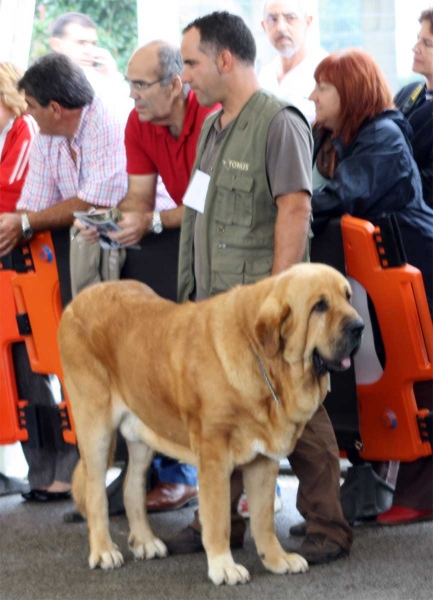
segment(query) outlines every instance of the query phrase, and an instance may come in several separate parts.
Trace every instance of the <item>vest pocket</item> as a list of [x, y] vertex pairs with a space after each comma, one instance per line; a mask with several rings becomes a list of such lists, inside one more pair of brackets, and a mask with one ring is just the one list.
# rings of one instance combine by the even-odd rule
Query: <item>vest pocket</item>
[[215, 213], [216, 220], [225, 224], [246, 227], [251, 227], [253, 220], [253, 195], [254, 179], [249, 176], [230, 173], [222, 173], [216, 181], [217, 191]]
[[272, 268], [273, 262], [273, 257], [272, 256], [268, 257], [255, 260], [249, 260], [245, 262], [244, 284], [254, 283], [268, 276], [270, 276]]
[[212, 260], [212, 266], [210, 288], [211, 295], [226, 291], [237, 285], [242, 284], [244, 279], [244, 272], [245, 262], [243, 259], [231, 256], [215, 256]]

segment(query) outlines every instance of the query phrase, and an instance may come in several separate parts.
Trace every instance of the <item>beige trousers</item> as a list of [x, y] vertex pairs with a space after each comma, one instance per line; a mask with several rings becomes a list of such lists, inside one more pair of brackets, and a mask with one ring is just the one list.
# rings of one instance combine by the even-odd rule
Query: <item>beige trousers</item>
[[[80, 233], [71, 238], [70, 253], [71, 289], [74, 298], [81, 290], [90, 285], [103, 281], [111, 281], [120, 279], [120, 273], [126, 258], [126, 249], [102, 249], [99, 242], [92, 243], [88, 243], [83, 240]], [[74, 235], [77, 230], [73, 227], [71, 231]]]

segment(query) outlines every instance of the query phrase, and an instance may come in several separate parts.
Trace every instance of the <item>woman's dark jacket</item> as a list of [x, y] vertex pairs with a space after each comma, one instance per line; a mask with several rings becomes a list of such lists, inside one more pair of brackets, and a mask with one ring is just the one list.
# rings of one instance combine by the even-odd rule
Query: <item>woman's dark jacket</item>
[[[408, 262], [422, 271], [431, 309], [433, 305], [433, 211], [423, 200], [421, 180], [410, 146], [411, 127], [399, 111], [387, 110], [374, 119], [363, 124], [353, 142], [347, 146], [338, 138], [332, 142], [337, 152], [338, 160], [333, 179], [314, 189], [312, 201], [313, 217], [313, 232], [317, 234], [326, 224], [329, 219], [347, 214], [361, 218], [369, 219], [394, 213], [399, 224]], [[316, 135], [313, 161], [315, 160], [323, 139]]]
[[413, 135], [411, 139], [411, 143], [413, 151], [413, 155], [418, 167], [421, 176], [424, 200], [431, 207], [433, 207], [433, 102], [426, 98], [426, 86], [424, 85], [414, 101], [411, 101], [411, 96], [419, 86], [419, 82], [409, 84], [400, 90], [394, 99], [395, 104], [401, 111], [407, 119], [413, 130]]

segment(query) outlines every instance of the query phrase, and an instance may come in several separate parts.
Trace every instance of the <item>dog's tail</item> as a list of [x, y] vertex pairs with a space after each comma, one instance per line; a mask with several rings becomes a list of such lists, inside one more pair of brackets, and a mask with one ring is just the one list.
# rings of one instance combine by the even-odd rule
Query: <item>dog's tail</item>
[[[83, 457], [81, 457], [78, 462], [73, 474], [72, 483], [72, 495], [78, 510], [84, 518], [86, 516], [86, 493], [87, 471], [85, 461]], [[107, 463], [107, 470], [113, 465], [116, 446], [117, 435], [115, 433], [112, 438]]]

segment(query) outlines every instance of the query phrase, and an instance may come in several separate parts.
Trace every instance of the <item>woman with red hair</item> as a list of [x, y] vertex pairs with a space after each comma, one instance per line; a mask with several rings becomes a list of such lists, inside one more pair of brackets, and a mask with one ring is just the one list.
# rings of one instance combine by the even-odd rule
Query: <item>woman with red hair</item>
[[[430, 311], [433, 312], [433, 209], [424, 202], [419, 172], [413, 157], [410, 142], [412, 129], [402, 114], [395, 109], [391, 92], [383, 74], [372, 58], [362, 50], [350, 49], [336, 52], [325, 58], [317, 67], [315, 73], [316, 86], [310, 97], [316, 107], [314, 164], [313, 173], [313, 232], [318, 233], [330, 218], [348, 214], [369, 220], [394, 213], [398, 222], [408, 262], [420, 269], [423, 275]], [[398, 476], [392, 508], [377, 517], [378, 524], [393, 525], [433, 519], [433, 458], [429, 456], [404, 465]], [[416, 396], [419, 407], [432, 409], [431, 380], [418, 388]]]
[[430, 310], [433, 314], [433, 210], [424, 202], [420, 175], [412, 154], [410, 142], [412, 129], [401, 113], [395, 109], [391, 91], [383, 74], [373, 59], [366, 53], [358, 49], [348, 49], [335, 52], [320, 62], [315, 71], [316, 86], [310, 97], [316, 107], [315, 138], [312, 205], [313, 211], [313, 232], [318, 233], [331, 218], [347, 214], [369, 220], [395, 213], [398, 222], [408, 261], [422, 271]]

